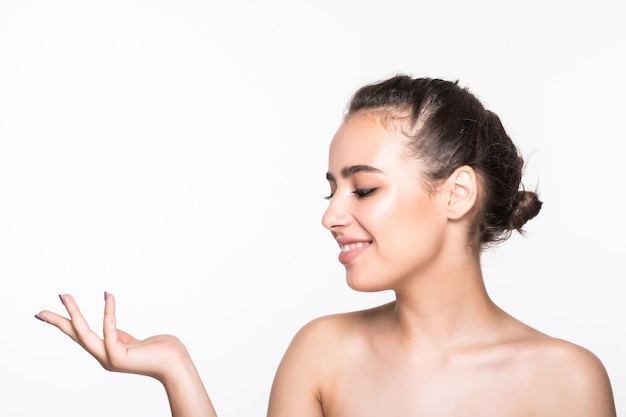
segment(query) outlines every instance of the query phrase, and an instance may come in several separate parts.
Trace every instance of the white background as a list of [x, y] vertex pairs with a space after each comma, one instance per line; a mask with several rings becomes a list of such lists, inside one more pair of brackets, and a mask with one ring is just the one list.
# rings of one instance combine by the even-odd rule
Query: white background
[[32, 318], [41, 308], [63, 311], [57, 293], [74, 293], [93, 327], [100, 328], [103, 290], [117, 295], [119, 326], [142, 338], [155, 333], [175, 333], [188, 345], [221, 417], [264, 415], [274, 371], [293, 334], [306, 322], [320, 315], [368, 307], [390, 299], [390, 294], [357, 294], [346, 287], [335, 244], [319, 223], [325, 206], [327, 147], [352, 92], [362, 84], [400, 73], [460, 80], [498, 114], [528, 160], [526, 186], [538, 186], [545, 204], [540, 216], [528, 224], [526, 237], [517, 236], [484, 256], [486, 283], [494, 300], [513, 315], [544, 332], [583, 345], [598, 355], [610, 372], [619, 413], [626, 413], [625, 304], [624, 145], [625, 6], [623, 1], [397, 1], [171, 1], [0, 0], [0, 282], [2, 292], [0, 344], [1, 416], [168, 416], [167, 400], [158, 382], [138, 376], [108, 373], [63, 334]]

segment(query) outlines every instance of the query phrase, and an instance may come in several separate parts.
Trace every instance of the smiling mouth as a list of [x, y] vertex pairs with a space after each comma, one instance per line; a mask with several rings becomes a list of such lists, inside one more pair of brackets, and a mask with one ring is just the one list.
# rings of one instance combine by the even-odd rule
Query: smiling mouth
[[355, 242], [357, 243], [353, 243], [342, 245], [340, 245], [340, 249], [342, 253], [346, 253], [351, 251], [357, 249], [369, 246], [372, 242]]

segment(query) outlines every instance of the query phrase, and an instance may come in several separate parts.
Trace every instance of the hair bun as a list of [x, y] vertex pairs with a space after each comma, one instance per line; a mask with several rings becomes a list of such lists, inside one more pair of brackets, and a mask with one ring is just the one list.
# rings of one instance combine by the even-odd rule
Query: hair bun
[[536, 192], [532, 191], [521, 190], [517, 192], [516, 205], [511, 215], [508, 227], [509, 230], [516, 230], [522, 234], [522, 228], [529, 220], [533, 218], [539, 213], [543, 203]]

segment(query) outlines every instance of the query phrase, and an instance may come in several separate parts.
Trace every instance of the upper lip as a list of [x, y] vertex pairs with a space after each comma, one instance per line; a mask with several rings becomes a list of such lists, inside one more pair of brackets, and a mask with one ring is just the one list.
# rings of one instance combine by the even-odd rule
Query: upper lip
[[360, 242], [367, 242], [371, 243], [373, 241], [370, 239], [363, 238], [343, 237], [337, 237], [336, 240], [340, 246], [343, 246]]

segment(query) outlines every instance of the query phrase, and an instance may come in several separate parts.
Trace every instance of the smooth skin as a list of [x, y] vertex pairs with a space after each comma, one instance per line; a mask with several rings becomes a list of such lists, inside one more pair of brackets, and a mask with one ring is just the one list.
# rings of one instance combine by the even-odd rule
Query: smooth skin
[[150, 376], [161, 382], [166, 390], [173, 417], [213, 417], [217, 416], [201, 379], [184, 345], [176, 337], [169, 335], [160, 335], [141, 340], [136, 339], [129, 334], [116, 328], [115, 301], [114, 295], [105, 293], [105, 307], [103, 325], [103, 338], [101, 339], [89, 326], [72, 296], [68, 294], [59, 296], [69, 315], [69, 319], [47, 310], [41, 312], [34, 317], [54, 325], [80, 345], [97, 360], [106, 370]]
[[[392, 123], [383, 123], [376, 114], [364, 112], [350, 116], [340, 127], [331, 144], [329, 162], [330, 204], [321, 221], [343, 249], [339, 259], [345, 266], [348, 285], [358, 291], [393, 290], [397, 300], [373, 309], [323, 317], [306, 324], [295, 336], [279, 366], [271, 392], [268, 413], [270, 417], [370, 417], [391, 416], [414, 417], [512, 417], [520, 416], [615, 417], [616, 413], [609, 378], [599, 358], [580, 346], [542, 334], [508, 315], [490, 300], [482, 279], [479, 248], [467, 238], [479, 194], [480, 181], [473, 169], [464, 165], [431, 190], [420, 179], [421, 163], [407, 154], [403, 145], [405, 138]], [[104, 341], [91, 331], [70, 295], [63, 296], [70, 320], [45, 310], [38, 316], [59, 328], [92, 354], [108, 370], [152, 375], [165, 385], [174, 416], [215, 416], [213, 408], [185, 347], [174, 336], [157, 336], [140, 342], [115, 327], [113, 295], [106, 296]]]

